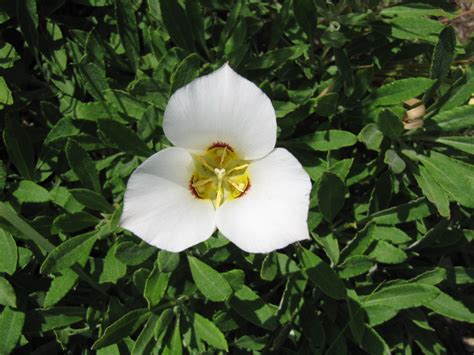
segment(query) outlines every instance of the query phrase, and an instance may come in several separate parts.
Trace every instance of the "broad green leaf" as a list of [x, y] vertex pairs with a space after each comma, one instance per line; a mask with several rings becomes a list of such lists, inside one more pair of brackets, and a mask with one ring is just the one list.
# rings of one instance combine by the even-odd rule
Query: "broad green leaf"
[[400, 285], [396, 285], [384, 287], [372, 294], [361, 297], [362, 304], [364, 308], [375, 306], [384, 306], [398, 310], [421, 306], [437, 297], [441, 293], [436, 287], [420, 284], [402, 284]]
[[235, 292], [229, 300], [229, 304], [232, 308], [235, 311], [248, 321], [258, 326], [268, 330], [274, 330], [277, 324], [275, 316], [276, 310], [265, 302], [251, 289], [248, 286], [244, 285], [236, 292]]
[[101, 132], [106, 138], [109, 141], [117, 148], [133, 156], [139, 156], [148, 157], [153, 153], [137, 134], [127, 127], [116, 121], [108, 119], [103, 119], [98, 121], [98, 126]]
[[228, 351], [228, 345], [224, 335], [214, 323], [197, 313], [194, 313], [192, 319], [193, 317], [193, 326], [196, 336], [215, 348], [221, 350]]
[[22, 203], [26, 202], [31, 203], [39, 203], [48, 202], [50, 199], [50, 194], [46, 189], [32, 181], [26, 180], [22, 180], [17, 189], [12, 194]]
[[116, 250], [115, 255], [121, 262], [125, 264], [134, 266], [139, 265], [149, 259], [156, 252], [156, 248], [145, 243], [136, 244], [130, 241], [126, 241], [119, 244]]
[[383, 110], [378, 117], [377, 125], [379, 130], [386, 136], [392, 139], [396, 139], [402, 134], [404, 130], [403, 125], [399, 117], [389, 110]]
[[57, 217], [53, 222], [53, 232], [61, 231], [67, 233], [73, 233], [92, 227], [96, 225], [100, 222], [100, 219], [84, 211], [67, 214], [63, 214]]
[[96, 241], [100, 235], [94, 231], [90, 233], [85, 233], [69, 239], [59, 245], [50, 252], [44, 261], [41, 266], [40, 273], [47, 274], [60, 272], [76, 263], [79, 263], [80, 259], [85, 255], [89, 255], [90, 252]]
[[3, 77], [0, 76], [0, 109], [7, 105], [12, 105], [14, 101], [13, 100], [12, 92], [11, 91]]
[[117, 20], [117, 27], [120, 37], [131, 67], [134, 73], [137, 69], [138, 65], [140, 48], [135, 15], [131, 0], [115, 0], [115, 8]]
[[387, 241], [393, 244], [403, 244], [411, 241], [413, 239], [407, 235], [404, 231], [398, 228], [390, 226], [380, 226], [374, 225], [370, 232], [373, 238], [377, 240], [382, 240]]
[[334, 150], [354, 145], [357, 141], [357, 136], [356, 136], [350, 132], [339, 130], [330, 130], [326, 131], [317, 131], [310, 135], [304, 136], [298, 139], [294, 144], [302, 147], [306, 146], [314, 150], [321, 151], [325, 151]]
[[334, 174], [329, 172], [325, 172], [322, 176], [317, 191], [319, 208], [323, 216], [328, 222], [332, 222], [336, 215], [337, 215], [344, 205], [345, 195], [345, 186], [342, 180], [338, 176]]
[[448, 76], [452, 62], [454, 58], [456, 43], [456, 35], [454, 30], [450, 25], [441, 31], [437, 45], [435, 47], [433, 54], [433, 59], [431, 64], [430, 73], [430, 78], [438, 80], [444, 80]]
[[429, 156], [418, 156], [429, 174], [431, 174], [438, 183], [454, 200], [467, 207], [474, 208], [474, 185], [473, 166], [462, 162], [435, 151], [431, 151]]
[[156, 264], [152, 271], [149, 275], [146, 281], [145, 285], [144, 296], [148, 303], [148, 308], [152, 308], [160, 302], [164, 295], [168, 286], [168, 283], [170, 279], [170, 273], [160, 272]]
[[15, 166], [19, 173], [28, 180], [34, 180], [35, 171], [34, 168], [35, 163], [34, 160], [34, 155], [33, 146], [29, 137], [25, 130], [20, 125], [18, 121], [15, 117], [6, 117], [5, 122], [5, 127], [3, 133], [3, 138], [10, 160]]
[[[76, 284], [79, 278], [77, 273], [70, 269], [66, 269], [61, 271], [61, 275], [54, 277], [54, 278], [46, 294], [43, 304], [43, 308], [48, 308], [53, 306], [63, 299]], [[85, 255], [84, 264], [87, 259], [87, 255]]]
[[380, 151], [380, 146], [382, 142], [383, 138], [383, 134], [378, 128], [376, 124], [370, 123], [363, 128], [360, 132], [358, 136], [359, 141], [365, 144], [367, 148], [371, 150]]
[[264, 280], [270, 281], [274, 280], [277, 275], [278, 270], [277, 257], [275, 253], [271, 253], [267, 254], [262, 263], [260, 271], [260, 277]]
[[364, 331], [363, 336], [361, 343], [362, 348], [369, 354], [390, 354], [390, 347], [383, 338], [377, 331], [372, 328], [366, 326]]
[[342, 266], [342, 270], [339, 272], [339, 276], [344, 279], [348, 279], [354, 277], [367, 273], [375, 264], [373, 260], [369, 257], [364, 255], [355, 255], [346, 259], [346, 260]]
[[283, 65], [289, 61], [294, 60], [300, 57], [307, 51], [308, 47], [305, 45], [299, 45], [297, 46], [280, 48], [266, 52], [266, 53], [259, 57], [249, 60], [245, 66], [246, 70], [266, 69], [273, 68], [277, 68]]
[[62, 139], [65, 139], [69, 137], [77, 135], [80, 133], [80, 129], [75, 126], [73, 120], [69, 117], [63, 117], [52, 127], [48, 134], [43, 143], [46, 145], [56, 142]]
[[94, 191], [81, 188], [76, 189], [70, 189], [69, 191], [74, 198], [84, 206], [94, 210], [104, 212], [111, 213], [115, 210], [106, 199], [101, 195]]
[[178, 267], [180, 260], [180, 254], [178, 253], [169, 252], [165, 250], [160, 250], [158, 254], [158, 258], [157, 261], [158, 267], [161, 272], [168, 272], [166, 273], [172, 272]]
[[454, 299], [446, 293], [441, 292], [434, 298], [429, 300], [423, 305], [435, 312], [446, 317], [456, 320], [470, 323], [474, 325], [474, 313], [472, 312], [465, 306], [461, 302]]
[[129, 312], [107, 327], [101, 337], [92, 345], [92, 349], [96, 350], [104, 347], [118, 342], [135, 332], [148, 318], [150, 316], [150, 312], [146, 309], [137, 309]]
[[15, 272], [17, 267], [18, 254], [16, 242], [10, 233], [4, 229], [0, 228], [0, 273], [6, 273], [12, 276]]
[[0, 334], [2, 334], [2, 340], [0, 343], [0, 354], [10, 354], [16, 347], [21, 337], [25, 319], [25, 313], [18, 310], [14, 310], [7, 306], [5, 307], [0, 315]]
[[13, 288], [9, 281], [4, 278], [0, 276], [0, 304], [12, 307], [12, 308], [16, 308], [17, 301], [14, 289]]
[[369, 257], [373, 258], [375, 260], [380, 263], [393, 264], [398, 264], [403, 262], [408, 258], [405, 252], [389, 243], [384, 240], [379, 240], [376, 244], [373, 250], [369, 253]]
[[473, 70], [468, 68], [466, 76], [461, 79], [462, 81], [458, 87], [454, 87], [444, 95], [448, 96], [440, 108], [440, 112], [447, 111], [461, 106], [467, 102], [471, 97], [474, 90], [474, 75]]
[[372, 94], [372, 101], [369, 105], [373, 108], [381, 106], [401, 105], [405, 101], [415, 97], [425, 92], [434, 82], [433, 80], [427, 78], [417, 77], [412, 78], [402, 79], [385, 85], [375, 90]]
[[[84, 80], [84, 85], [87, 91], [97, 100], [102, 103], [96, 103], [93, 107], [95, 108], [100, 107], [100, 109], [105, 111], [103, 114], [105, 118], [111, 115], [111, 113], [104, 102], [104, 91], [108, 89], [109, 87], [106, 79], [104, 70], [99, 67], [94, 63], [79, 63], [78, 68], [81, 75]], [[89, 114], [84, 116], [90, 116]]]
[[7, 69], [8, 69], [14, 66], [14, 64], [19, 58], [18, 54], [15, 49], [10, 43], [6, 42], [0, 46], [0, 68]]
[[205, 263], [192, 256], [188, 256], [188, 260], [191, 271], [192, 277], [197, 287], [207, 299], [216, 302], [221, 302], [227, 299], [232, 293], [232, 289], [230, 286], [221, 274]]
[[441, 22], [431, 19], [419, 16], [415, 19], [412, 17], [396, 17], [390, 21], [391, 27], [391, 34], [394, 38], [409, 40], [419, 40], [433, 44], [437, 43], [439, 33], [446, 27]]
[[[112, 107], [112, 109], [122, 113], [137, 120], [141, 119], [141, 118], [146, 111], [148, 107], [147, 103], [140, 101], [139, 98], [122, 90], [118, 90], [108, 89], [110, 90], [105, 90], [104, 95], [108, 105], [106, 107], [109, 111]], [[109, 115], [109, 117], [112, 121], [116, 121], [122, 123], [128, 123], [128, 121], [124, 121], [123, 119], [119, 118], [117, 114], [113, 115], [114, 116]], [[152, 104], [155, 104], [154, 99]], [[104, 119], [106, 117], [102, 114]]]
[[474, 105], [465, 105], [467, 106], [456, 107], [452, 109], [439, 113], [430, 118], [426, 120], [424, 126], [426, 130], [431, 131], [455, 131], [467, 128], [474, 126]]
[[302, 248], [298, 250], [301, 252], [301, 261], [305, 271], [312, 282], [326, 294], [330, 297], [336, 299], [346, 299], [346, 289], [344, 284], [334, 270], [315, 254], [305, 249]]
[[69, 165], [84, 186], [85, 187], [100, 193], [101, 190], [98, 172], [95, 166], [93, 161], [88, 154], [76, 141], [72, 140], [68, 140], [68, 142], [66, 145], [66, 155]]
[[121, 277], [125, 276], [127, 270], [127, 266], [118, 259], [115, 255], [118, 244], [116, 243], [108, 250], [103, 263], [103, 270], [99, 278], [99, 283], [105, 283], [109, 282], [112, 283], [116, 283]]
[[178, 89], [188, 84], [197, 77], [199, 73], [200, 59], [197, 54], [193, 53], [188, 56], [178, 65], [171, 78], [171, 87], [170, 94], [174, 93]]
[[400, 174], [404, 171], [406, 167], [406, 163], [405, 162], [398, 154], [395, 150], [389, 149], [385, 152], [384, 162], [389, 166], [389, 167], [392, 172], [396, 174]]

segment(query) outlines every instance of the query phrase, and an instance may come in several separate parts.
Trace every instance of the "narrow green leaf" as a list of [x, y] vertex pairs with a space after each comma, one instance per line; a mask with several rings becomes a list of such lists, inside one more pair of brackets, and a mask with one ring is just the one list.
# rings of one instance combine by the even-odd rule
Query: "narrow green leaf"
[[298, 146], [305, 147], [305, 146], [309, 147], [314, 150], [321, 151], [325, 151], [334, 150], [354, 145], [357, 141], [357, 136], [356, 136], [350, 132], [339, 130], [330, 130], [326, 131], [317, 131], [310, 135], [304, 136], [298, 139], [294, 144]]
[[437, 114], [430, 118], [425, 121], [424, 128], [429, 131], [455, 131], [467, 128], [474, 126], [474, 105], [464, 105], [466, 106], [457, 107]]
[[90, 252], [94, 244], [100, 235], [94, 231], [90, 233], [85, 233], [69, 239], [59, 245], [50, 252], [44, 261], [41, 266], [40, 272], [44, 274], [48, 274], [62, 271], [67, 268], [71, 267], [74, 263], [79, 263], [79, 260], [83, 254], [89, 255]]
[[16, 0], [17, 8], [17, 17], [20, 27], [22, 33], [31, 50], [34, 52], [37, 50], [38, 34], [37, 30], [39, 21], [38, 16], [36, 0]]
[[41, 186], [37, 184], [32, 181], [26, 180], [22, 180], [17, 189], [12, 194], [22, 203], [26, 202], [31, 203], [38, 203], [49, 202], [50, 198], [49, 192]]
[[358, 136], [359, 141], [365, 144], [367, 148], [371, 150], [380, 151], [380, 146], [382, 142], [383, 138], [383, 134], [378, 128], [376, 124], [370, 123], [363, 128], [360, 132]]
[[116, 243], [108, 250], [103, 263], [103, 270], [99, 278], [99, 283], [105, 283], [109, 282], [112, 283], [116, 283], [119, 279], [125, 275], [127, 270], [127, 266], [119, 260], [115, 255], [118, 244]]
[[137, 330], [146, 319], [150, 316], [150, 312], [146, 309], [137, 309], [129, 312], [107, 327], [105, 331], [101, 337], [92, 345], [92, 349], [96, 350], [118, 342], [130, 335]]
[[134, 266], [139, 265], [149, 259], [156, 252], [156, 248], [147, 244], [143, 242], [138, 245], [130, 241], [125, 241], [127, 242], [120, 243], [117, 248], [115, 254], [118, 260], [119, 260], [125, 264]]
[[232, 293], [232, 289], [222, 275], [208, 265], [194, 257], [188, 255], [188, 261], [193, 279], [197, 287], [207, 299], [216, 302], [220, 302], [226, 300]]
[[339, 276], [344, 279], [348, 279], [354, 277], [367, 273], [375, 264], [373, 260], [369, 257], [364, 255], [355, 255], [348, 258], [347, 259], [342, 266], [343, 269], [339, 272]]
[[377, 125], [379, 130], [386, 136], [392, 139], [396, 139], [402, 134], [404, 130], [402, 122], [396, 114], [389, 110], [382, 110], [378, 117]]
[[154, 331], [157, 322], [160, 317], [154, 314], [151, 314], [142, 331], [138, 337], [134, 345], [131, 353], [134, 355], [149, 354], [152, 350], [152, 349], [156, 348], [155, 340], [153, 339]]
[[438, 42], [434, 49], [433, 54], [433, 59], [431, 64], [430, 73], [430, 78], [438, 80], [444, 80], [448, 76], [453, 59], [454, 59], [456, 43], [456, 35], [454, 29], [450, 26], [448, 26], [440, 33]]
[[136, 72], [138, 65], [140, 48], [139, 45], [139, 41], [137, 29], [137, 24], [131, 0], [115, 0], [115, 8], [117, 20], [117, 26], [121, 41], [124, 48], [133, 72]]
[[17, 119], [13, 117], [7, 117], [5, 120], [5, 126], [3, 134], [4, 142], [11, 162], [13, 163], [20, 174], [29, 180], [34, 180], [34, 153], [31, 141], [27, 133], [20, 125]]
[[180, 254], [178, 253], [169, 252], [164, 250], [160, 250], [158, 254], [158, 260], [157, 258], [158, 267], [161, 272], [164, 272], [169, 273], [173, 271], [178, 267], [180, 260]]
[[337, 299], [346, 299], [346, 289], [344, 284], [334, 270], [315, 254], [303, 248], [299, 249], [302, 264], [311, 282], [327, 295], [332, 298]]
[[439, 314], [455, 320], [466, 322], [474, 324], [474, 313], [472, 312], [465, 306], [460, 302], [454, 299], [446, 293], [440, 292], [435, 298], [431, 299], [424, 304], [426, 307]]
[[402, 250], [383, 240], [379, 240], [376, 244], [374, 249], [369, 253], [369, 256], [378, 262], [382, 263], [391, 264], [398, 264], [404, 262], [407, 258], [406, 253]]
[[194, 53], [192, 53], [181, 61], [174, 72], [171, 78], [171, 85], [170, 94], [174, 93], [178, 89], [186, 85], [196, 78], [199, 73], [200, 59], [198, 55]]
[[104, 212], [111, 213], [115, 210], [106, 199], [101, 195], [94, 191], [81, 188], [76, 189], [70, 189], [69, 191], [74, 198], [84, 206], [94, 210]]
[[170, 273], [164, 273], [160, 271], [156, 265], [155, 266], [152, 271], [149, 275], [146, 281], [145, 285], [144, 296], [148, 303], [148, 306], [150, 309], [155, 306], [160, 302], [166, 291], [170, 277]]
[[12, 93], [6, 82], [2, 76], [0, 76], [0, 108], [3, 108], [3, 106], [7, 105], [11, 105], [14, 103]]
[[384, 224], [391, 225], [404, 222], [408, 222], [413, 221], [429, 216], [435, 212], [434, 208], [422, 197], [412, 201], [380, 211], [374, 213], [367, 217], [364, 221], [375, 221], [379, 224]]
[[[195, 51], [193, 36], [193, 31], [185, 12], [177, 0], [160, 0], [160, 6], [164, 23], [173, 42], [178, 46], [191, 52]], [[179, 21], [175, 20], [179, 18]]]
[[416, 97], [424, 92], [431, 87], [434, 81], [431, 79], [420, 77], [415, 77], [413, 78], [401, 79], [385, 85], [375, 90], [372, 95], [372, 101], [370, 105], [373, 108], [382, 106], [401, 105], [406, 100]]
[[414, 172], [415, 178], [417, 181], [419, 186], [428, 200], [435, 204], [440, 215], [444, 217], [449, 217], [450, 215], [449, 199], [446, 193], [433, 176], [424, 166], [420, 165], [418, 168], [418, 172]]
[[146, 157], [150, 156], [153, 152], [143, 141], [137, 134], [127, 127], [116, 121], [109, 119], [103, 119], [98, 121], [98, 126], [101, 132], [115, 147], [133, 156], [141, 156]]
[[99, 193], [101, 190], [98, 172], [93, 161], [85, 150], [75, 141], [70, 139], [66, 145], [66, 155], [69, 165], [84, 186], [89, 189], [93, 190]]

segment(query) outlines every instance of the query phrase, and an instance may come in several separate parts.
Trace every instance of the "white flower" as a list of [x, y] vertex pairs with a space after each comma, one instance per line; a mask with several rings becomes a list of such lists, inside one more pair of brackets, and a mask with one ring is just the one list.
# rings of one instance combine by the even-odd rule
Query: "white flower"
[[165, 111], [163, 127], [165, 135], [175, 146], [160, 151], [149, 158], [135, 170], [129, 181], [125, 195], [121, 226], [131, 231], [148, 243], [165, 250], [178, 252], [208, 239], [217, 228], [232, 242], [245, 251], [263, 253], [282, 248], [293, 242], [309, 238], [307, 222], [311, 184], [309, 177], [295, 157], [285, 149], [275, 148], [277, 127], [275, 113], [270, 100], [257, 86], [237, 74], [226, 64], [215, 72], [195, 80], [172, 95]]

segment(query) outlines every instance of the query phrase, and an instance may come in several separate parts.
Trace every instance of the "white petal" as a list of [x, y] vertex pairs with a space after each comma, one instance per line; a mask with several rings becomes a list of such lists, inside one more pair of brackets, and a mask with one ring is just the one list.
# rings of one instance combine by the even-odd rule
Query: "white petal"
[[252, 162], [248, 168], [251, 186], [243, 196], [234, 200], [225, 202], [217, 211], [216, 221], [218, 229], [230, 240], [242, 249], [248, 252], [260, 253], [269, 252], [286, 246], [291, 243], [309, 238], [307, 222], [311, 185], [310, 178], [296, 158], [285, 149], [277, 148], [267, 156], [257, 161]]
[[171, 97], [165, 111], [163, 127], [166, 136], [174, 145], [190, 150], [204, 151], [215, 143], [221, 142], [229, 145], [244, 159], [255, 159], [263, 157], [274, 148], [276, 140], [276, 119], [275, 112], [269, 98], [254, 84], [236, 73], [226, 64], [215, 72], [197, 79], [186, 86], [176, 91]]
[[201, 242], [210, 237], [215, 229], [215, 211], [210, 201], [196, 198], [189, 189], [188, 184], [193, 172], [194, 166], [191, 155], [183, 149], [177, 148], [167, 148], [153, 155], [137, 168], [129, 179], [124, 199], [124, 207], [120, 223], [122, 227], [131, 231], [146, 242], [159, 248], [174, 252], [178, 252]]

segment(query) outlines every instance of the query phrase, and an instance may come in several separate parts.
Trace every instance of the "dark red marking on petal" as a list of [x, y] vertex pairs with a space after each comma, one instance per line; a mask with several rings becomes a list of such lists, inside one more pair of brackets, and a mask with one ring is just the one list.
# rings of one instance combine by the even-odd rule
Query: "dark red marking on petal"
[[190, 180], [188, 185], [189, 189], [194, 197], [199, 198], [197, 199], [202, 199], [198, 194], [196, 190], [192, 185], [193, 185], [193, 180], [194, 176], [192, 176]]
[[233, 148], [228, 144], [220, 141], [216, 141], [218, 142], [214, 142], [208, 149], [209, 150], [213, 148], [223, 148], [227, 147], [231, 152], [234, 152]]

